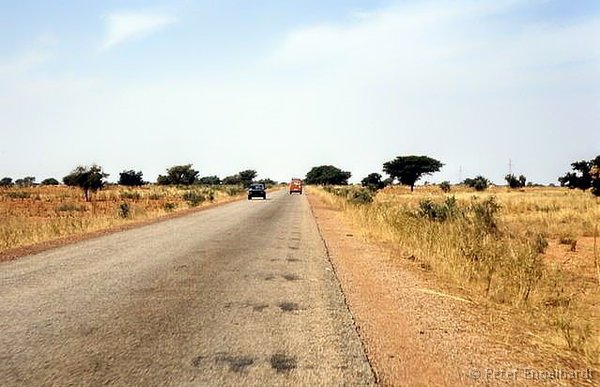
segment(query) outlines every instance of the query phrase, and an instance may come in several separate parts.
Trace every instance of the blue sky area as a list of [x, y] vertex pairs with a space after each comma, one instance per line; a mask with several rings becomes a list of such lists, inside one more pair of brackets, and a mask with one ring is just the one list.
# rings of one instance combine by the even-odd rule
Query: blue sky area
[[303, 176], [312, 166], [329, 163], [352, 172], [355, 183], [371, 172], [381, 172], [382, 163], [398, 155], [425, 154], [439, 159], [447, 165], [428, 181], [452, 180], [482, 174], [501, 184], [511, 159], [513, 171], [539, 183], [552, 183], [577, 159], [590, 159], [600, 153], [600, 1], [390, 1], [274, 1], [177, 1], [164, 2], [132, 1], [34, 1], [22, 2], [0, 1], [0, 176], [62, 177], [78, 164], [99, 163], [115, 180], [122, 169], [142, 170], [146, 179], [152, 181], [170, 165], [192, 163], [204, 175], [231, 175], [242, 169], [255, 168], [261, 176], [285, 181], [294, 176]]

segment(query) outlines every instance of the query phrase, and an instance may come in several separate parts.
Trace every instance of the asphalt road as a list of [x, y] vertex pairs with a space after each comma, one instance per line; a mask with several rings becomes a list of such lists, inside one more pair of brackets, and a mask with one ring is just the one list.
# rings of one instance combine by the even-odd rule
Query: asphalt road
[[368, 385], [373, 383], [373, 376], [320, 238], [306, 198], [279, 191], [266, 200], [241, 201], [167, 221], [71, 245], [13, 261], [0, 263], [0, 385], [261, 385]]

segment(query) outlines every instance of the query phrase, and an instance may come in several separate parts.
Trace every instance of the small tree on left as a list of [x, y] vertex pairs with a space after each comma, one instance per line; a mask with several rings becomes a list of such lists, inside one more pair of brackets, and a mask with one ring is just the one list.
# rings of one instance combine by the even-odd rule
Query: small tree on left
[[103, 172], [102, 167], [95, 165], [89, 166], [78, 166], [68, 175], [63, 178], [63, 183], [68, 186], [75, 186], [79, 187], [83, 190], [85, 201], [90, 201], [91, 194], [103, 188], [106, 183], [105, 178], [109, 176], [109, 174]]

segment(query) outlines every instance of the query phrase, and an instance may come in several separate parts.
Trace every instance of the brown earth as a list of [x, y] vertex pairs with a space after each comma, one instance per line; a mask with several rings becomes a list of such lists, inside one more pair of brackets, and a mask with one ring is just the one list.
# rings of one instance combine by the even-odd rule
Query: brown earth
[[535, 333], [525, 329], [517, 323], [519, 316], [506, 307], [470, 300], [457, 289], [441, 282], [426, 268], [421, 267], [407, 256], [402, 259], [392, 249], [367, 243], [341, 211], [334, 210], [314, 195], [309, 195], [309, 201], [345, 296], [379, 383], [386, 386], [413, 385], [597, 385], [599, 376], [578, 363], [570, 364], [535, 341]]

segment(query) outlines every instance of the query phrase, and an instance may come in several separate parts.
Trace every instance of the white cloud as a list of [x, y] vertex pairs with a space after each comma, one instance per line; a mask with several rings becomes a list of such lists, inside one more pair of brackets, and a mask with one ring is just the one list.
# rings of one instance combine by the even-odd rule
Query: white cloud
[[106, 50], [131, 39], [137, 39], [142, 38], [157, 30], [166, 26], [178, 22], [177, 18], [171, 16], [139, 12], [118, 12], [108, 15], [106, 19], [107, 25], [107, 35], [102, 45], [102, 49]]

